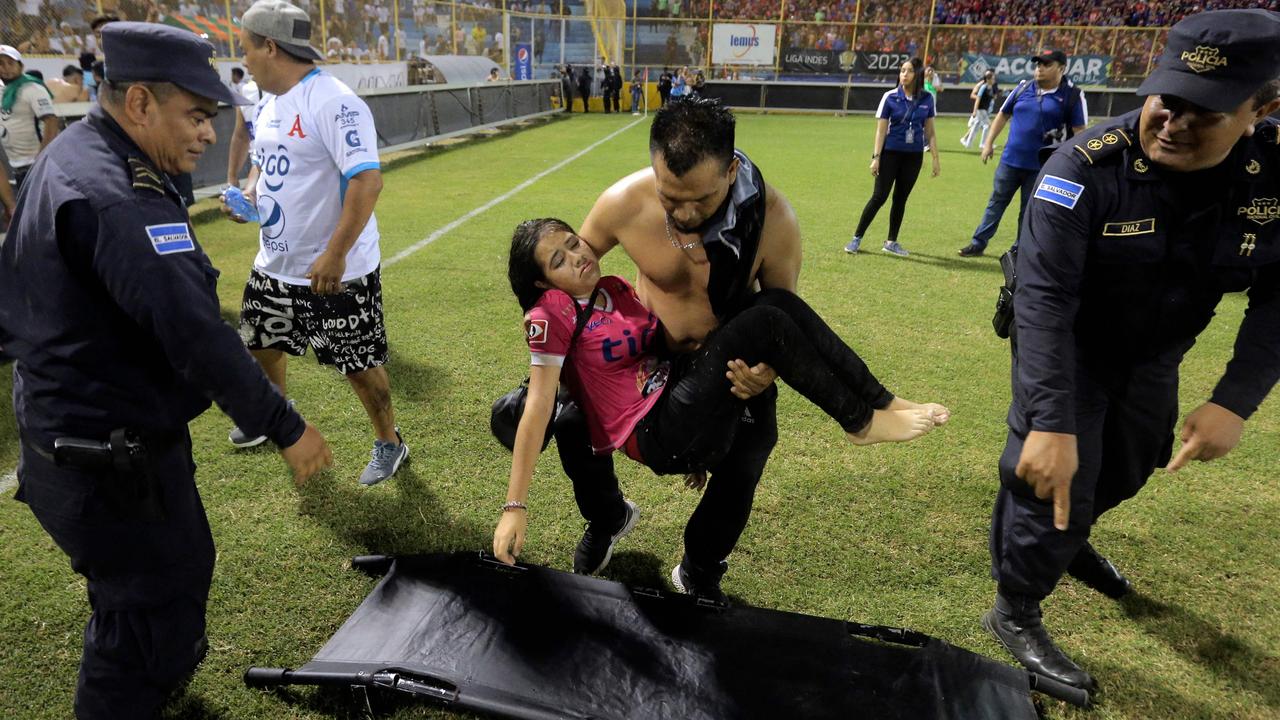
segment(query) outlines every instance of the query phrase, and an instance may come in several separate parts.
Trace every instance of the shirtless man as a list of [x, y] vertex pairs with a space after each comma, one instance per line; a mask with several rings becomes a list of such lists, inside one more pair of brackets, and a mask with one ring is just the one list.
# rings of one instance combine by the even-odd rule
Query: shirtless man
[[[599, 257], [620, 243], [638, 267], [637, 290], [642, 301], [662, 320], [669, 349], [678, 352], [695, 348], [718, 323], [717, 316], [729, 316], [759, 285], [795, 291], [802, 257], [798, 222], [787, 200], [767, 185], [745, 155], [734, 152], [734, 117], [713, 100], [686, 99], [666, 105], [656, 114], [650, 133], [651, 166], [621, 179], [600, 196], [579, 231]], [[765, 364], [750, 369], [738, 362], [736, 395], [748, 399], [734, 443], [723, 461], [713, 468], [704, 496], [685, 529], [685, 557], [674, 573], [682, 590], [721, 600], [720, 579], [728, 565], [724, 562], [745, 526], [764, 466], [777, 439], [774, 374]], [[634, 526], [636, 509], [620, 492], [611, 456], [592, 454], [585, 419], [573, 412], [556, 423], [557, 449], [582, 514], [590, 522], [574, 554], [574, 572], [594, 575], [606, 566], [616, 542]]]

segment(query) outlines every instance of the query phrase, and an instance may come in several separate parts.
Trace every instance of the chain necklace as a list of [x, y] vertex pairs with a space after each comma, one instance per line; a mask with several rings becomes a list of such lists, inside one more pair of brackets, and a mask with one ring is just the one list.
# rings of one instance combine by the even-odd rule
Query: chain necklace
[[674, 248], [682, 250], [690, 250], [696, 248], [701, 242], [700, 237], [688, 243], [681, 243], [677, 241], [672, 232], [670, 216], [665, 214], [665, 227], [668, 240]]

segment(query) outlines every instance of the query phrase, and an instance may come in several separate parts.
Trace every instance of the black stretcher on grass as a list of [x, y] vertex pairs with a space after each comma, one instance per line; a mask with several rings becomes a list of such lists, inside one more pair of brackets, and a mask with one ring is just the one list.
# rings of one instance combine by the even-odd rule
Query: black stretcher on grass
[[620, 583], [533, 566], [508, 567], [474, 553], [356, 558], [355, 566], [384, 577], [354, 613], [310, 662], [297, 669], [249, 668], [244, 677], [248, 686], [327, 685], [393, 689], [461, 710], [508, 718], [668, 719], [672, 720], [908, 718], [1034, 720], [1037, 716], [1029, 694], [1033, 688], [1076, 704], [1088, 703], [1087, 694], [910, 630], [866, 625], [746, 606], [718, 604], [671, 592], [628, 588]]

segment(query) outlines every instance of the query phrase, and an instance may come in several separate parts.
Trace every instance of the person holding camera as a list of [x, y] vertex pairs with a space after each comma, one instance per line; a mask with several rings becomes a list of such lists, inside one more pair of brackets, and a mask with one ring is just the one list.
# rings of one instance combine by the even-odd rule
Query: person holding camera
[[1084, 93], [1064, 77], [1067, 59], [1061, 50], [1047, 50], [1030, 59], [1034, 69], [1033, 79], [1023, 81], [1009, 94], [996, 117], [982, 146], [980, 157], [984, 164], [994, 154], [994, 142], [1008, 124], [1009, 138], [995, 173], [992, 192], [982, 219], [969, 244], [959, 251], [961, 257], [977, 257], [983, 255], [990, 240], [996, 233], [1003, 214], [1015, 192], [1019, 193], [1020, 204], [1018, 222], [1020, 232], [1028, 201], [1034, 190], [1034, 184], [1041, 167], [1039, 152], [1042, 147], [1060, 142], [1082, 131], [1087, 123], [1087, 107]]
[[[1042, 623], [1041, 606], [1064, 575], [1115, 600], [1129, 593], [1131, 584], [1089, 541], [1101, 515], [1136, 495], [1156, 468], [1177, 471], [1192, 461], [1212, 461], [1228, 455], [1240, 441], [1249, 419], [1280, 379], [1280, 222], [1280, 174], [1280, 123], [1270, 116], [1280, 109], [1280, 13], [1254, 9], [1213, 11], [1188, 16], [1172, 28], [1156, 68], [1137, 90], [1143, 105], [1064, 144], [1049, 157], [1033, 190], [1016, 262], [1017, 286], [1013, 293], [1012, 388], [1007, 441], [998, 464], [1000, 487], [994, 505], [989, 546], [997, 596], [981, 624], [1026, 668], [1064, 683], [1092, 690], [1095, 680], [1059, 648]], [[1247, 292], [1248, 306], [1237, 330], [1233, 356], [1208, 361], [1225, 363], [1213, 392], [1189, 403], [1176, 454], [1174, 432], [1179, 415], [1179, 366], [1226, 292]], [[1241, 627], [1252, 620], [1242, 608], [1232, 613]]]

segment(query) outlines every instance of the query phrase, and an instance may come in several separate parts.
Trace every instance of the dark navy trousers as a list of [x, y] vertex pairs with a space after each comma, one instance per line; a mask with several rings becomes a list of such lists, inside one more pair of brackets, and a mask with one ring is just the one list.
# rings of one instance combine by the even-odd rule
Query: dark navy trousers
[[167, 699], [193, 671], [205, 653], [205, 612], [214, 564], [214, 547], [209, 525], [195, 484], [190, 439], [184, 428], [177, 440], [149, 445], [147, 471], [159, 493], [163, 514], [141, 512], [120, 493], [124, 480], [114, 472], [88, 472], [58, 467], [24, 444], [19, 465], [19, 499], [27, 503], [43, 527], [68, 557], [73, 570], [86, 578], [91, 612], [85, 631], [75, 699], [75, 715], [82, 720], [157, 717]]
[[1078, 366], [1076, 374], [1075, 404], [1079, 468], [1072, 482], [1070, 518], [1067, 532], [1054, 528], [1052, 500], [1038, 500], [1031, 486], [1014, 474], [1029, 427], [1019, 395], [1016, 351], [1014, 357], [1014, 400], [1010, 410], [1008, 439], [999, 463], [1000, 487], [994, 507], [990, 535], [991, 573], [1002, 591], [1043, 599], [1050, 594], [1076, 554], [1087, 541], [1092, 527], [1102, 514], [1137, 494], [1155, 469], [1166, 465], [1171, 456], [1174, 426], [1178, 417], [1177, 368], [1184, 351], [1180, 350], [1143, 363], [1108, 369], [1105, 378]]

